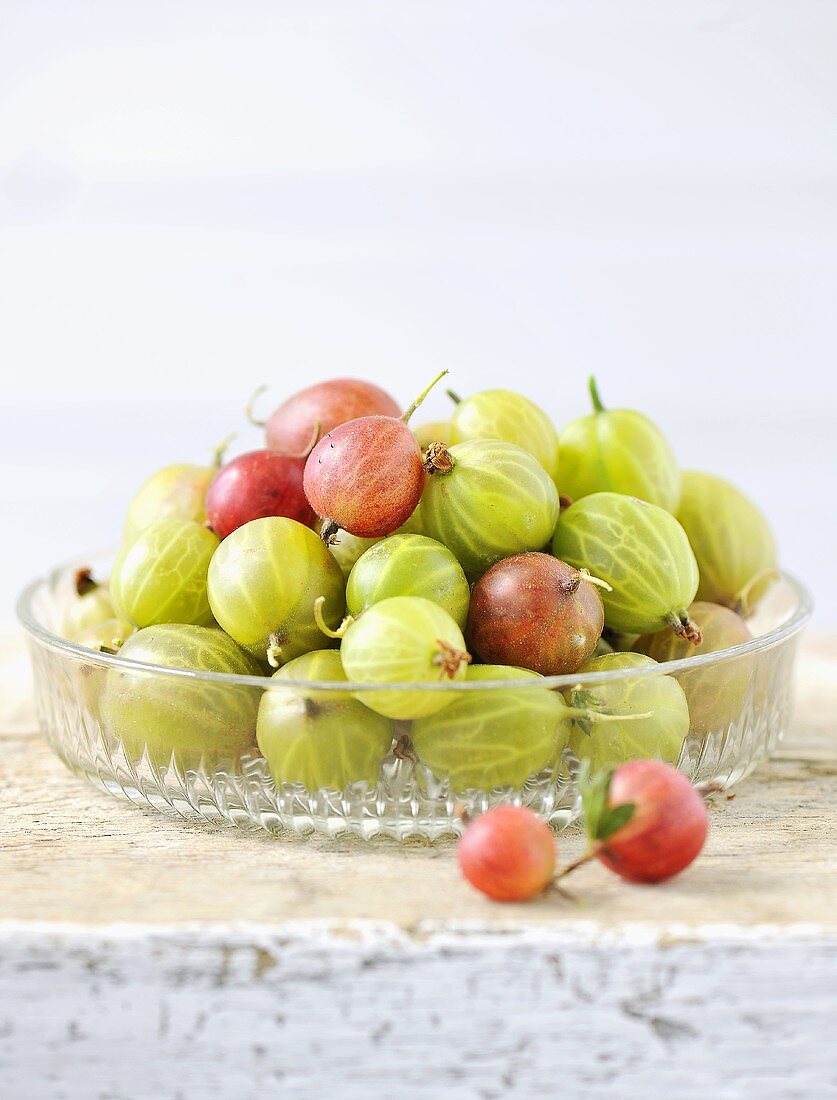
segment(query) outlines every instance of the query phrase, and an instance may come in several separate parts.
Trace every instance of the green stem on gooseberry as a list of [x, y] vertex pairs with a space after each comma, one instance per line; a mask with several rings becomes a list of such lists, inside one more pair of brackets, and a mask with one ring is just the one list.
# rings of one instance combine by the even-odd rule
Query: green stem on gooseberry
[[253, 426], [260, 427], [264, 427], [267, 422], [256, 418], [253, 411], [255, 403], [258, 399], [268, 388], [268, 384], [260, 384], [253, 392], [245, 407], [245, 414], [248, 420]]
[[580, 568], [578, 572], [580, 579], [586, 581], [591, 584], [602, 588], [608, 592], [612, 592], [613, 590], [612, 586], [607, 582], [594, 576], [585, 568]]
[[441, 443], [431, 443], [426, 449], [423, 464], [423, 468], [426, 473], [432, 475], [447, 475], [453, 470], [455, 463], [453, 458], [446, 446]]
[[594, 410], [594, 412], [599, 413], [606, 411], [606, 408], [601, 401], [595, 377], [591, 375], [588, 380], [588, 387]]
[[219, 442], [212, 451], [212, 460], [211, 464], [212, 468], [216, 470], [220, 469], [223, 463], [226, 452], [233, 440], [237, 437], [238, 433], [234, 431], [230, 433]]
[[553, 882], [556, 883], [564, 878], [569, 874], [596, 858], [603, 851], [604, 844], [597, 842], [588, 845], [584, 853], [556, 875]]
[[327, 636], [336, 639], [342, 639], [349, 628], [355, 620], [352, 616], [346, 616], [336, 631], [329, 627], [324, 619], [322, 609], [325, 602], [325, 596], [320, 596], [316, 598], [314, 605], [314, 617], [317, 627]]
[[568, 706], [566, 711], [575, 718], [580, 718], [590, 722], [624, 721], [641, 720], [653, 718], [653, 712], [645, 712], [621, 715], [598, 711], [594, 709], [579, 708]]
[[451, 389], [447, 389], [446, 392], [447, 395], [452, 401], [457, 406], [462, 400], [461, 396]]
[[449, 373], [448, 369], [444, 369], [436, 375], [430, 383], [418, 396], [412, 403], [401, 417], [402, 423], [408, 424], [411, 417], [439, 381]]
[[681, 609], [669, 614], [666, 618], [676, 635], [685, 639], [695, 645], [699, 645], [702, 640], [702, 635], [700, 629], [696, 623], [690, 619], [685, 609]]

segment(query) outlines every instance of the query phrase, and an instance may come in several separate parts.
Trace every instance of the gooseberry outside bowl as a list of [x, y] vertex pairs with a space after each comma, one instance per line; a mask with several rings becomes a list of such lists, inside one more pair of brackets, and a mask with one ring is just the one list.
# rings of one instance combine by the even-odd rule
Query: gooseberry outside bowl
[[[17, 611], [28, 637], [40, 727], [55, 752], [72, 771], [117, 798], [183, 818], [273, 833], [379, 836], [433, 840], [461, 832], [461, 810], [476, 814], [504, 801], [527, 805], [557, 830], [577, 818], [580, 807], [576, 781], [579, 760], [568, 747], [558, 760], [515, 786], [455, 789], [445, 774], [436, 774], [412, 751], [409, 723], [395, 723], [392, 744], [381, 762], [376, 781], [351, 782], [343, 790], [306, 788], [299, 783], [276, 783], [254, 743], [242, 753], [177, 759], [154, 750], [154, 730], [129, 745], [113, 733], [98, 704], [108, 676], [131, 675], [154, 693], [182, 692], [186, 684], [210, 700], [226, 689], [252, 696], [253, 713], [266, 692], [288, 691], [289, 683], [260, 677], [178, 671], [92, 651], [63, 639], [58, 632], [70, 579], [80, 563], [72, 563], [31, 584], [20, 596]], [[450, 693], [457, 700], [478, 690], [490, 707], [491, 699], [519, 700], [523, 711], [530, 691], [584, 689], [593, 695], [605, 685], [636, 683], [666, 674], [675, 676], [688, 693], [701, 695], [703, 721], [693, 724], [681, 747], [677, 766], [695, 782], [711, 782], [727, 788], [742, 780], [776, 747], [788, 726], [792, 709], [794, 662], [798, 639], [811, 613], [811, 598], [802, 583], [783, 573], [750, 623], [754, 640], [718, 653], [701, 655], [647, 669], [491, 683], [444, 683], [429, 685], [379, 685], [388, 692]], [[305, 706], [311, 708], [361, 685], [314, 683], [292, 685]], [[106, 574], [108, 562], [99, 562], [101, 573]], [[456, 758], [456, 744], [447, 747]]]

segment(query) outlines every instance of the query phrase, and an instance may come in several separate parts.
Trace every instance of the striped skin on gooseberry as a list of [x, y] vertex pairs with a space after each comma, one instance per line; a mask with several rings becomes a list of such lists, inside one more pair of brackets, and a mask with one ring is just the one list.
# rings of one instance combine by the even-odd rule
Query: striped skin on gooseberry
[[694, 599], [698, 584], [698, 567], [685, 531], [671, 514], [658, 506], [616, 493], [604, 492], [582, 497], [562, 513], [554, 534], [552, 548], [555, 556], [577, 568], [587, 568], [591, 574], [609, 584], [612, 591], [602, 591], [606, 626], [615, 631], [634, 634], [653, 633], [670, 625], [691, 640], [699, 641], [699, 633], [689, 621], [686, 609]]
[[[344, 629], [341, 648], [343, 666], [350, 681], [358, 683], [393, 683], [440, 684], [464, 679], [467, 665], [470, 660], [461, 630], [447, 612], [437, 604], [420, 597], [405, 596], [386, 599], [374, 604]], [[434, 713], [453, 702], [453, 692], [417, 690], [413, 691], [361, 691], [357, 696], [363, 703], [380, 714], [396, 719], [414, 719]]]
[[470, 648], [481, 660], [494, 664], [511, 664], [531, 669], [544, 675], [559, 675], [574, 673], [592, 656], [602, 632], [604, 617], [602, 600], [596, 587], [584, 573], [548, 554], [532, 552], [505, 559], [491, 567], [476, 583], [472, 593], [466, 634]]
[[746, 616], [754, 610], [777, 576], [777, 557], [774, 537], [765, 517], [755, 504], [737, 488], [719, 477], [695, 471], [684, 471], [678, 519], [685, 530], [696, 556], [700, 577], [697, 598], [701, 601], [722, 604]]
[[[711, 665], [679, 673], [675, 676], [686, 694], [693, 733], [701, 736], [711, 732], [721, 732], [737, 720], [747, 695], [753, 672], [753, 658], [749, 654]], [[693, 646], [668, 628], [656, 634], [642, 636], [635, 644], [635, 651], [646, 654], [659, 663], [679, 660], [694, 655], [717, 652], [750, 641], [752, 635], [744, 620], [731, 609], [715, 604], [698, 601], [689, 606], [688, 615], [701, 631], [702, 641], [698, 646]]]
[[[689, 710], [683, 689], [674, 677], [663, 674], [645, 675], [592, 684], [572, 689], [564, 694], [572, 707], [601, 710], [613, 719], [606, 722], [590, 722], [583, 718], [575, 720], [570, 746], [579, 759], [588, 761], [590, 772], [596, 775], [628, 760], [652, 757], [673, 763], [678, 760], [683, 743], [689, 732]], [[657, 665], [650, 657], [633, 653], [612, 653], [592, 659], [580, 671], [580, 675], [630, 669], [643, 670]]]
[[205, 501], [207, 490], [218, 469], [217, 465], [200, 466], [191, 464], [178, 464], [165, 467], [152, 474], [136, 493], [130, 504], [124, 525], [123, 542], [128, 544], [149, 526], [165, 519], [184, 519], [202, 523], [206, 520]]
[[430, 448], [425, 464], [429, 474], [420, 509], [423, 532], [448, 547], [471, 579], [477, 577], [503, 558], [544, 547], [552, 536], [559, 514], [558, 493], [552, 480], [537, 460], [525, 450], [513, 444], [491, 440], [475, 440], [444, 448]]
[[470, 588], [462, 568], [452, 553], [440, 543], [423, 535], [396, 534], [377, 543], [361, 556], [352, 570], [347, 583], [346, 600], [348, 613], [355, 618], [375, 603], [394, 596], [417, 596], [432, 600], [448, 612], [460, 628], [464, 630], [469, 607]]
[[[107, 731], [121, 741], [128, 761], [138, 762], [146, 750], [153, 767], [162, 768], [173, 762], [182, 770], [213, 769], [225, 763], [236, 767], [242, 754], [253, 749], [260, 692], [259, 688], [179, 677], [149, 674], [114, 668], [108, 670], [100, 702], [101, 715]], [[127, 638], [119, 652], [125, 660], [162, 665], [171, 668], [237, 675], [260, 675], [259, 664], [220, 629], [188, 625], [166, 624], [143, 629]]]
[[548, 825], [524, 807], [504, 805], [494, 808], [469, 823], [459, 843], [457, 854], [461, 872], [471, 885], [491, 899], [499, 901], [526, 901], [543, 892], [549, 884], [554, 873], [556, 857], [555, 841]]
[[[453, 793], [473, 789], [489, 791], [499, 787], [520, 788], [528, 779], [554, 763], [567, 743], [570, 727], [566, 705], [560, 695], [551, 691], [527, 686], [523, 691], [505, 687], [482, 691], [459, 692], [451, 704], [438, 713], [414, 721], [410, 735], [415, 752], [422, 764], [441, 780], [447, 780]], [[538, 674], [527, 669], [496, 665], [473, 665], [466, 670], [466, 683], [540, 679]]]
[[202, 524], [192, 520], [172, 518], [160, 521], [146, 528], [124, 547], [114, 564], [110, 582], [110, 590], [114, 608], [119, 615], [141, 628], [163, 623], [181, 623], [202, 626], [209, 626], [213, 620], [208, 598], [207, 579], [210, 562], [219, 542], [218, 538]]
[[560, 491], [573, 501], [594, 493], [610, 491], [636, 497], [675, 513], [680, 499], [681, 477], [675, 458], [667, 441], [653, 422], [639, 412], [625, 409], [607, 410], [601, 403], [594, 379], [589, 382], [594, 414], [576, 419], [565, 428], [560, 437], [561, 461]]
[[397, 418], [402, 413], [396, 401], [381, 388], [363, 380], [341, 378], [325, 381], [303, 389], [279, 405], [265, 423], [266, 444], [269, 449], [288, 456], [306, 457], [316, 442], [342, 423], [364, 417], [378, 415]]
[[300, 784], [310, 792], [326, 789], [342, 793], [348, 785], [363, 782], [374, 788], [383, 759], [392, 745], [393, 731], [391, 720], [368, 709], [348, 692], [310, 689], [305, 682], [345, 682], [347, 678], [337, 650], [321, 650], [302, 655], [275, 672], [273, 680], [287, 682], [285, 690], [276, 685], [262, 695], [257, 724], [257, 742], [277, 785]]
[[559, 436], [551, 420], [543, 410], [521, 394], [503, 389], [490, 389], [457, 401], [450, 428], [449, 441], [451, 445], [473, 440], [498, 440], [517, 445], [535, 457], [553, 480], [558, 477], [559, 454]]
[[279, 454], [268, 450], [257, 450], [237, 456], [219, 469], [209, 486], [206, 497], [206, 516], [211, 529], [222, 539], [244, 524], [255, 519], [271, 516], [282, 516], [293, 519], [307, 526], [313, 524], [315, 517], [303, 489], [304, 460]]
[[314, 531], [293, 520], [281, 517], [268, 517], [252, 521], [239, 528], [221, 542], [210, 564], [208, 580], [209, 601], [217, 622], [242, 646], [262, 661], [266, 659], [279, 665], [312, 650], [323, 648], [323, 636], [314, 617], [314, 605], [317, 597], [324, 597], [323, 616], [330, 626], [339, 625], [345, 609], [345, 593], [343, 576], [338, 564]]

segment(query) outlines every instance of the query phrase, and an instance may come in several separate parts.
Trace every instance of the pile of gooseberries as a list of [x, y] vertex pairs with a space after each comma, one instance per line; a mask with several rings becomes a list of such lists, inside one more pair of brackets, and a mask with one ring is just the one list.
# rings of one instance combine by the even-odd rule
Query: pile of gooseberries
[[[738, 489], [712, 474], [681, 471], [661, 430], [638, 411], [607, 409], [591, 379], [592, 411], [558, 431], [547, 413], [522, 394], [499, 388], [451, 398], [450, 418], [414, 425], [413, 418], [444, 370], [406, 407], [371, 382], [340, 378], [310, 386], [282, 402], [264, 422], [260, 444], [225, 460], [222, 447], [207, 464], [166, 465], [141, 486], [127, 511], [122, 545], [108, 583], [81, 570], [67, 601], [62, 630], [76, 644], [125, 657], [85, 684], [90, 709], [131, 761], [184, 770], [230, 766], [260, 754], [277, 787], [338, 793], [355, 786], [374, 792], [384, 767], [402, 759], [426, 785], [452, 799], [473, 791], [514, 798], [536, 777], [568, 780], [582, 768], [617, 792], [633, 762], [650, 759], [676, 766], [685, 741], [730, 726], [744, 705], [749, 673], [745, 655], [722, 683], [706, 665], [668, 674], [666, 662], [741, 645], [751, 636], [747, 621], [776, 576], [776, 548], [765, 517]], [[524, 863], [529, 884], [553, 873], [542, 830], [532, 830]], [[208, 674], [163, 685], [130, 662]], [[597, 836], [597, 854], [617, 862], [616, 840]]]

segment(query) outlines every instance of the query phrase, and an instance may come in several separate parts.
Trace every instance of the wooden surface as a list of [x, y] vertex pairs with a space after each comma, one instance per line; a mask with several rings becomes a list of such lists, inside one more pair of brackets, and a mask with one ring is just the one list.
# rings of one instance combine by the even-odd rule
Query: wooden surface
[[[837, 642], [810, 638], [801, 654], [797, 718], [778, 754], [735, 792], [712, 799], [712, 832], [703, 858], [682, 877], [658, 889], [630, 886], [592, 864], [573, 880], [579, 905], [553, 894], [523, 907], [494, 905], [470, 889], [457, 873], [452, 846], [269, 837], [192, 825], [124, 805], [93, 790], [66, 772], [37, 733], [28, 696], [26, 662], [12, 634], [0, 670], [0, 1076], [5, 1098], [187, 1097], [204, 1094], [176, 1068], [179, 1061], [248, 1096], [279, 1082], [301, 1097], [322, 1095], [341, 1081], [342, 1096], [357, 1097], [397, 1077], [400, 1085], [380, 1094], [401, 1098], [528, 1096], [563, 1082], [588, 1097], [657, 1095], [780, 1098], [837, 1096], [833, 1040], [837, 983], [837, 744]], [[583, 838], [574, 829], [558, 836], [561, 859], [579, 854]]]

